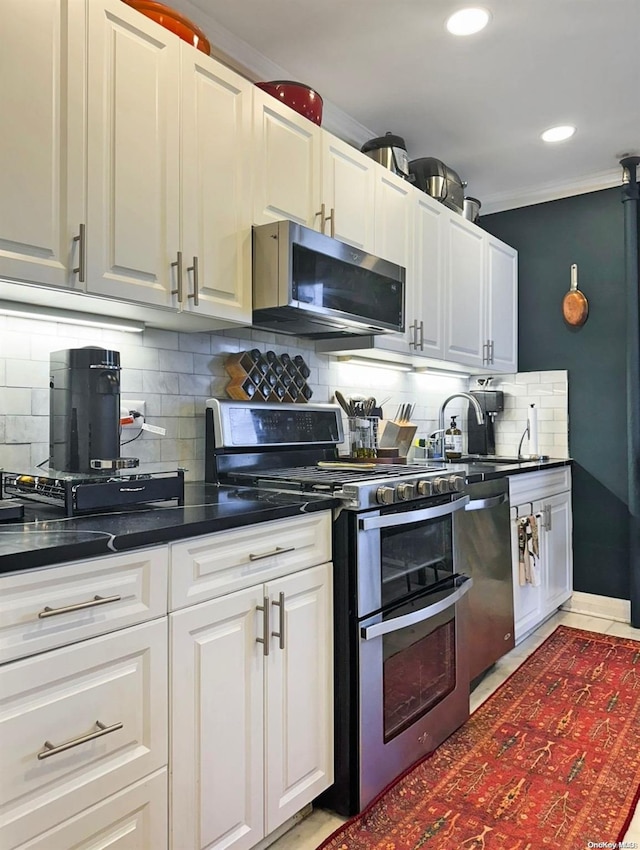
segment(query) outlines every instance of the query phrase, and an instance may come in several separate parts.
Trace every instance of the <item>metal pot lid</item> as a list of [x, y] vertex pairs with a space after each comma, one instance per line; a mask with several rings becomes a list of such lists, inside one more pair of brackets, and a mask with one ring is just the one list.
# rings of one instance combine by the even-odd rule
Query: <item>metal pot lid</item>
[[365, 153], [382, 148], [392, 147], [402, 149], [406, 151], [406, 145], [404, 139], [401, 137], [388, 132], [385, 136], [374, 138], [366, 142], [361, 148], [361, 152]]

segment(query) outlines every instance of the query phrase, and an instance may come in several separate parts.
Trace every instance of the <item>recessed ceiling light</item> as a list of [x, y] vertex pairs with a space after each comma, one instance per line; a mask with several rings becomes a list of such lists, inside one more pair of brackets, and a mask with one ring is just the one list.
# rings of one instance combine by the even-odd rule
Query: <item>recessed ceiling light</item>
[[470, 7], [459, 10], [448, 18], [446, 22], [446, 28], [452, 34], [461, 36], [474, 34], [483, 29], [488, 23], [490, 19], [490, 14], [486, 9], [478, 7]]
[[550, 128], [543, 132], [541, 135], [542, 140], [546, 142], [558, 142], [563, 141], [573, 136], [576, 131], [576, 127], [569, 125], [563, 125]]

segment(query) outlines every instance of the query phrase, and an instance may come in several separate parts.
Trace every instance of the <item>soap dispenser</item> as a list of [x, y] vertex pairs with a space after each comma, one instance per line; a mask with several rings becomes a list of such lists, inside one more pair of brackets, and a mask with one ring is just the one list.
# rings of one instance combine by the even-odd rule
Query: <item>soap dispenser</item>
[[457, 427], [456, 420], [456, 416], [452, 416], [450, 426], [445, 433], [445, 455], [447, 459], [459, 459], [462, 455], [462, 431]]

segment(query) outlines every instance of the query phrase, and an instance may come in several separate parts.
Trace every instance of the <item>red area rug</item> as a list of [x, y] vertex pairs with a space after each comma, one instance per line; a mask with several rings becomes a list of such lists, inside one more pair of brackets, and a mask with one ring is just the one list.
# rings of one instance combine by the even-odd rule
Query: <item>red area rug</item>
[[550, 850], [585, 850], [590, 847], [616, 847], [623, 838], [639, 797], [640, 771], [640, 642], [561, 626], [474, 713], [469, 721], [430, 755], [389, 787], [361, 814], [344, 825], [320, 846], [326, 850]]

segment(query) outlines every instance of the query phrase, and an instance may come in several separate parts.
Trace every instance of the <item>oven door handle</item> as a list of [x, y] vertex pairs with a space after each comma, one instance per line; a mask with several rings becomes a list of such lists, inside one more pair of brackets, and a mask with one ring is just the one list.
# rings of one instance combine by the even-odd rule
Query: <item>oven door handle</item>
[[487, 509], [491, 509], [507, 502], [507, 494], [504, 493], [497, 496], [480, 499], [471, 500], [465, 507], [465, 511], [471, 511]]
[[443, 612], [461, 599], [473, 585], [473, 579], [464, 575], [457, 579], [460, 583], [454, 591], [445, 598], [417, 611], [407, 614], [369, 626], [360, 628], [361, 639], [370, 640], [402, 629], [429, 619]]
[[404, 513], [395, 513], [359, 519], [359, 529], [365, 531], [390, 527], [395, 527], [438, 518], [450, 515], [466, 507], [470, 500], [470, 496], [466, 495], [449, 503], [430, 508], [420, 509]]

